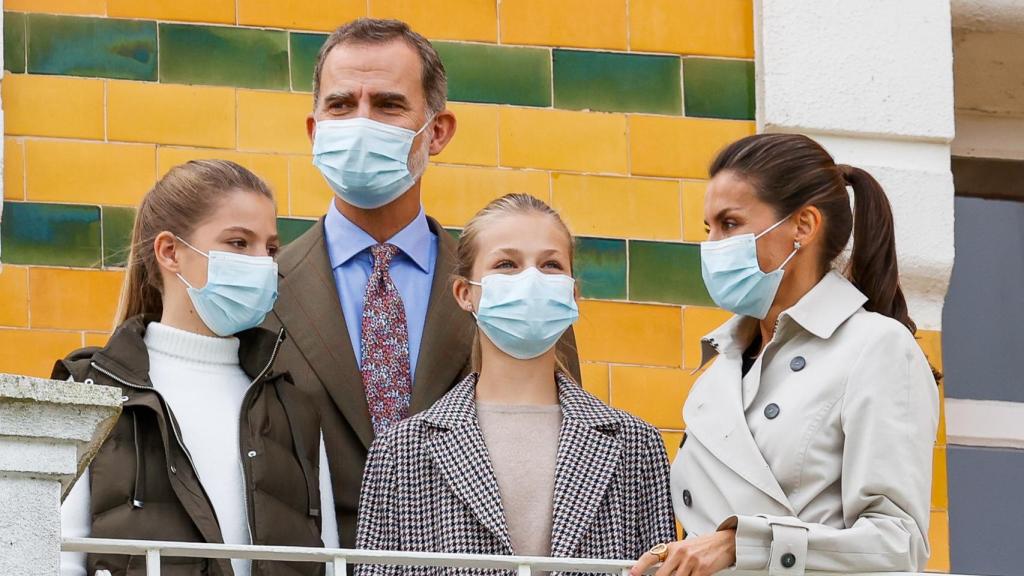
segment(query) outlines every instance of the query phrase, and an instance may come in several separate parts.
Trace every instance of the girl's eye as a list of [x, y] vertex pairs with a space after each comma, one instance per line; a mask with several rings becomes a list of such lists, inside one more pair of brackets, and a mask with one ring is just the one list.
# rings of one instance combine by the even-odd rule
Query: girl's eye
[[502, 260], [497, 263], [493, 268], [500, 269], [510, 269], [515, 268], [515, 263], [509, 260]]
[[234, 240], [229, 240], [228, 243], [231, 246], [239, 249], [243, 249], [247, 247], [247, 241], [240, 239], [236, 239]]
[[559, 270], [563, 270], [563, 267], [561, 263], [552, 260], [544, 263], [543, 268], [549, 268]]
[[268, 256], [275, 257], [280, 249], [280, 247], [276, 245], [271, 245], [267, 247]]

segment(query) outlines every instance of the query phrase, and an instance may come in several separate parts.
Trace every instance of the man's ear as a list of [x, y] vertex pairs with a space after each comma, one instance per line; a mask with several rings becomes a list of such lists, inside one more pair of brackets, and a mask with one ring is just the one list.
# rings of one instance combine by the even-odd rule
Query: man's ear
[[455, 133], [457, 126], [455, 114], [446, 108], [436, 115], [430, 128], [432, 138], [429, 149], [429, 154], [433, 156], [440, 154], [451, 140]]
[[314, 113], [309, 113], [306, 118], [306, 124], [307, 134], [309, 139], [312, 144], [314, 138], [316, 123]]

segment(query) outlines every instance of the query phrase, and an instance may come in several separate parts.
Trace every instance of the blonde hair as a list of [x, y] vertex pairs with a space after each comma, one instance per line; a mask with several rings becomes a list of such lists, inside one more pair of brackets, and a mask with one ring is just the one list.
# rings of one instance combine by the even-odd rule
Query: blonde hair
[[224, 160], [194, 160], [172, 168], [144, 197], [138, 209], [133, 227], [125, 281], [118, 313], [118, 324], [138, 314], [161, 314], [163, 309], [162, 295], [163, 285], [154, 250], [154, 239], [164, 230], [181, 237], [186, 237], [213, 212], [217, 205], [228, 193], [240, 190], [259, 194], [273, 201], [271, 189], [263, 180], [245, 168], [233, 162]]
[[[492, 201], [483, 208], [465, 225], [457, 243], [455, 276], [467, 280], [471, 278], [473, 267], [479, 254], [478, 238], [481, 231], [498, 219], [512, 215], [531, 214], [538, 214], [550, 217], [565, 234], [568, 240], [570, 266], [569, 275], [573, 275], [573, 261], [575, 250], [575, 240], [571, 232], [557, 211], [541, 200], [528, 194], [515, 193], [505, 195]], [[479, 372], [481, 360], [479, 329], [474, 339], [471, 367], [474, 372]], [[556, 368], [567, 375], [571, 375], [562, 356], [561, 351], [556, 351]]]

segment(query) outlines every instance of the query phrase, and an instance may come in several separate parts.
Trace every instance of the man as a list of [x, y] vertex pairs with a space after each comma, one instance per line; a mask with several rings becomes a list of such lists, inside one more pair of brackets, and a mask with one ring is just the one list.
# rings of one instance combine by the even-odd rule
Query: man
[[[279, 367], [290, 371], [297, 385], [313, 397], [319, 407], [332, 476], [342, 547], [354, 547], [359, 494], [367, 451], [375, 436], [398, 420], [428, 408], [468, 373], [475, 328], [473, 318], [458, 307], [451, 292], [450, 276], [455, 267], [455, 242], [439, 224], [422, 212], [419, 183], [430, 156], [441, 153], [456, 131], [456, 118], [446, 107], [446, 75], [438, 55], [429, 42], [400, 21], [363, 18], [339, 27], [322, 46], [314, 73], [314, 112], [305, 120], [314, 151], [314, 161], [337, 195], [324, 218], [279, 254], [280, 295], [268, 326], [286, 328], [290, 336], [280, 352]], [[579, 378], [579, 365], [571, 332], [560, 343], [574, 377]]]

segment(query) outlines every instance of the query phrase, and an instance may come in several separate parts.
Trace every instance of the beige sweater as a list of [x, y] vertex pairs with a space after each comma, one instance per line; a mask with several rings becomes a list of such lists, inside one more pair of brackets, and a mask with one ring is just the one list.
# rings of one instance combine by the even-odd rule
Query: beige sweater
[[477, 403], [478, 419], [496, 478], [513, 549], [517, 555], [536, 556], [549, 556], [551, 548], [553, 497], [559, 437], [563, 414], [559, 405], [509, 405]]

